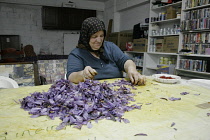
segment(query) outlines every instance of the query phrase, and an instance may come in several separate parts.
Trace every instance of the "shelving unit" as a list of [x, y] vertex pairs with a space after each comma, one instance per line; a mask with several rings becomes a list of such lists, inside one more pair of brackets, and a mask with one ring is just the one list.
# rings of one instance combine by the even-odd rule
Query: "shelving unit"
[[196, 1], [193, 4], [191, 0], [183, 0], [182, 5], [182, 9], [181, 24], [182, 22], [181, 31], [181, 43], [182, 41], [181, 47], [182, 49], [191, 50], [191, 52], [187, 55], [180, 54], [178, 58], [178, 66], [176, 70], [178, 75], [191, 76], [189, 77], [201, 78], [210, 79], [210, 53], [206, 52], [208, 47], [210, 51], [210, 42], [209, 38], [210, 32], [210, 25], [207, 23], [210, 17], [210, 16], [207, 11], [210, 10], [210, 6], [209, 1]]
[[[203, 47], [205, 45], [210, 49], [210, 26], [209, 22], [207, 28], [204, 24], [200, 24], [195, 27], [192, 26], [192, 29], [186, 28], [184, 23], [187, 19], [186, 15], [193, 11], [192, 13], [195, 14], [195, 10], [200, 10], [201, 12], [198, 19], [202, 18], [202, 11], [201, 9], [206, 9], [203, 13], [206, 16], [201, 23], [204, 23], [207, 18], [210, 23], [210, 14], [208, 15], [206, 11], [210, 11], [210, 3], [204, 4], [199, 4], [199, 6], [194, 5], [194, 7], [190, 7], [188, 6], [192, 0], [182, 0], [182, 1], [158, 7], [153, 5], [151, 0], [150, 3], [150, 19], [154, 19], [152, 21], [150, 20], [149, 24], [148, 47], [147, 52], [134, 52], [130, 51], [124, 52], [128, 55], [133, 58], [133, 56], [138, 55], [143, 55], [144, 59], [143, 62], [143, 66], [141, 66], [142, 70], [142, 74], [149, 75], [156, 74], [158, 70], [157, 66], [161, 64], [163, 58], [175, 59], [174, 68], [175, 70], [173, 74], [179, 75], [185, 77], [210, 79], [210, 72], [205, 70], [210, 68], [210, 54], [210, 50], [206, 51]], [[160, 51], [156, 49], [154, 43], [155, 39], [162, 39], [166, 37], [171, 37], [173, 38], [178, 37], [179, 42], [178, 43], [176, 52], [172, 52]], [[177, 8], [181, 7], [181, 18], [166, 19], [157, 21], [157, 18], [154, 22], [155, 17], [158, 17], [162, 13], [170, 6]], [[153, 30], [162, 29], [174, 28], [174, 24], [177, 25], [181, 25], [177, 32], [169, 33], [158, 33], [154, 34]], [[193, 50], [187, 54], [181, 54], [180, 51], [187, 48]], [[199, 46], [198, 50], [190, 48], [189, 45], [195, 45]], [[194, 66], [189, 67], [192, 63], [198, 63], [198, 67], [192, 67]], [[185, 64], [189, 68], [183, 68], [183, 61], [187, 60]], [[191, 38], [187, 38], [186, 35], [191, 35]], [[169, 63], [168, 66], [172, 66]], [[188, 39], [189, 42], [185, 41]], [[159, 26], [159, 28], [156, 27]]]
[[[162, 49], [157, 49], [156, 45], [155, 44], [156, 40], [162, 40], [166, 37], [176, 37], [180, 40], [180, 32], [179, 28], [174, 28], [176, 24], [176, 26], [181, 24], [180, 23], [181, 18], [179, 17], [168, 19], [165, 17], [160, 16], [161, 14], [165, 16], [167, 8], [172, 7], [177, 9], [177, 8], [182, 6], [182, 1], [158, 7], [157, 5], [153, 5], [151, 0], [150, 2], [150, 15], [149, 30], [150, 30], [148, 38], [148, 49], [146, 54], [145, 55], [145, 61], [146, 59], [145, 67], [143, 73], [143, 74], [148, 75], [156, 74], [158, 69], [157, 66], [163, 64], [162, 59], [167, 59], [171, 60], [171, 59], [175, 60], [174, 64], [171, 65], [176, 66], [177, 66], [178, 52], [180, 49], [178, 46], [180, 46], [181, 42], [179, 41], [177, 47], [177, 51], [173, 52], [168, 51], [168, 52]], [[166, 65], [170, 67], [170, 65], [167, 61], [167, 63], [163, 63]]]

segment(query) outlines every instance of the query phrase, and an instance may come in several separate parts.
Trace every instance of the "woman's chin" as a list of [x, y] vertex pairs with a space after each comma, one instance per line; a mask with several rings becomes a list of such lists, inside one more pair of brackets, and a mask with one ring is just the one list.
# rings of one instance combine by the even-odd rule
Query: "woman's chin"
[[95, 50], [99, 50], [101, 48], [99, 47], [96, 47], [91, 49]]

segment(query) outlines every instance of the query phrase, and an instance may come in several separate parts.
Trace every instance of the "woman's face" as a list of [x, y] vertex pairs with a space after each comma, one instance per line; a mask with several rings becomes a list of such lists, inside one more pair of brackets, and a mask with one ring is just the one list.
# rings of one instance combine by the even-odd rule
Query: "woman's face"
[[102, 45], [104, 38], [104, 32], [103, 31], [99, 31], [97, 32], [90, 37], [90, 39], [89, 43], [92, 49], [95, 50], [99, 50]]

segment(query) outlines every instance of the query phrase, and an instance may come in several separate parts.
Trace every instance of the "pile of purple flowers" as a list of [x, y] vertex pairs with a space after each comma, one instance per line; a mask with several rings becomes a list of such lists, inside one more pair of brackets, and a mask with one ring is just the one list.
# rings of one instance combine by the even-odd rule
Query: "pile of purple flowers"
[[74, 127], [80, 129], [83, 125], [87, 125], [88, 129], [92, 127], [91, 120], [95, 120], [95, 121], [106, 118], [105, 119], [122, 122], [129, 123], [129, 120], [123, 118], [124, 112], [129, 111], [135, 109], [140, 109], [142, 106], [132, 105], [128, 105], [130, 101], [135, 101], [133, 98], [134, 95], [129, 87], [134, 87], [127, 81], [123, 80], [118, 80], [113, 83], [104, 82], [100, 82], [96, 80], [87, 80], [78, 84], [74, 84], [67, 80], [61, 79], [54, 83], [47, 92], [37, 92], [31, 93], [31, 95], [19, 100], [22, 108], [32, 114], [31, 118], [35, 118], [41, 116], [49, 116], [49, 118], [53, 119], [58, 116], [63, 122], [55, 129], [59, 130], [63, 128], [68, 125], [74, 125]]

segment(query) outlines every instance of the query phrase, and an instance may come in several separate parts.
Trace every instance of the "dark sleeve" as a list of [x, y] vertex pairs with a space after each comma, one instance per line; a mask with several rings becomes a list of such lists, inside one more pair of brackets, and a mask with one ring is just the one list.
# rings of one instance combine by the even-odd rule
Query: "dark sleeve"
[[131, 60], [131, 58], [122, 52], [118, 46], [111, 42], [106, 42], [107, 48], [108, 48], [108, 52], [110, 52], [110, 56], [112, 60], [116, 63], [118, 67], [121, 71], [125, 71], [124, 69], [124, 65], [127, 60]]
[[73, 72], [77, 72], [83, 70], [84, 68], [83, 62], [81, 58], [77, 53], [73, 52], [71, 52], [68, 57], [67, 68], [67, 72], [66, 76], [68, 80], [69, 75]]

